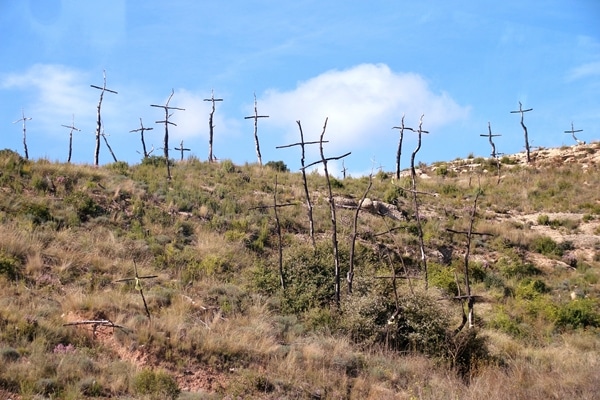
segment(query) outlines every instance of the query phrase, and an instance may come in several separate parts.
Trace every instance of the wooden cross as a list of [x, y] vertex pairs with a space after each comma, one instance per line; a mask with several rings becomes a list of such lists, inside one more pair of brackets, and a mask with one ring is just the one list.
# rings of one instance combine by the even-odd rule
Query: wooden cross
[[143, 276], [138, 276], [137, 266], [134, 260], [134, 268], [135, 276], [130, 278], [123, 278], [114, 282], [124, 282], [135, 281], [135, 289], [139, 291], [142, 298], [146, 313], [149, 319], [151, 319], [151, 316], [144, 296], [142, 287], [141, 282], [142, 279], [148, 279], [157, 278], [157, 275]]
[[528, 137], [528, 132], [526, 127], [524, 124], [524, 113], [527, 112], [534, 110], [532, 108], [524, 110], [522, 108], [522, 104], [519, 100], [519, 110], [509, 112], [512, 113], [520, 113], [521, 115], [521, 125], [524, 131], [527, 161], [528, 163], [531, 161], [530, 154], [530, 149]]
[[163, 108], [165, 112], [165, 119], [160, 121], [155, 121], [155, 123], [164, 123], [165, 125], [164, 147], [163, 147], [165, 159], [167, 167], [167, 179], [171, 180], [170, 166], [169, 162], [168, 147], [168, 124], [178, 126], [174, 123], [169, 121], [169, 119], [173, 114], [169, 114], [169, 110], [179, 110], [186, 111], [182, 108], [172, 107], [168, 105], [173, 96], [174, 92], [173, 88], [171, 94], [169, 97], [165, 105], [157, 105], [151, 104], [151, 107]]
[[97, 108], [97, 118], [96, 139], [96, 143], [94, 159], [94, 165], [98, 167], [99, 160], [100, 138], [102, 131], [101, 106], [103, 99], [104, 92], [109, 92], [114, 94], [118, 94], [118, 92], [111, 90], [106, 88], [106, 74], [104, 69], [103, 72], [103, 86], [101, 87], [94, 85], [89, 85], [93, 88], [101, 90], [99, 102]]
[[212, 163], [215, 159], [213, 155], [213, 136], [214, 130], [213, 119], [215, 111], [215, 102], [221, 102], [224, 100], [221, 98], [214, 98], [214, 90], [211, 90], [211, 98], [205, 99], [203, 100], [212, 102], [212, 108], [211, 112], [209, 116], [209, 152], [208, 161]]
[[571, 123], [571, 130], [569, 131], [564, 131], [564, 133], [571, 133], [575, 141], [579, 144], [585, 144], [585, 141], [581, 141], [576, 138], [575, 133], [582, 132], [583, 130], [584, 129], [574, 130], [573, 123], [572, 121]]
[[178, 149], [177, 147], [173, 149], [180, 151], [181, 153], [181, 160], [183, 160], [184, 156], [184, 151], [190, 151], [192, 150], [188, 148], [184, 148], [183, 144], [183, 140], [181, 140], [180, 145], [180, 146]]
[[254, 92], [254, 115], [245, 117], [244, 119], [254, 119], [254, 134], [256, 149], [258, 160], [259, 165], [262, 166], [262, 161], [259, 143], [257, 132], [257, 122], [259, 118], [269, 118], [269, 116], [267, 115], [258, 115], [257, 108], [257, 104], [256, 95]]
[[401, 152], [402, 144], [403, 140], [404, 130], [407, 130], [414, 131], [414, 129], [409, 127], [405, 127], [404, 122], [405, 115], [403, 114], [401, 121], [401, 126], [397, 127], [392, 127], [392, 129], [399, 129], [400, 131], [400, 135], [398, 147], [397, 151], [396, 164], [396, 179], [400, 179], [400, 166]]
[[28, 150], [26, 142], [26, 121], [31, 120], [33, 119], [30, 117], [25, 117], [23, 108], [22, 110], [22, 118], [13, 122], [13, 123], [22, 122], [23, 128], [23, 140], [24, 148], [25, 158], [28, 159]]
[[141, 134], [141, 140], [143, 147], [143, 152], [144, 158], [146, 158], [150, 155], [151, 151], [150, 153], [146, 151], [146, 147], [144, 139], [144, 131], [146, 131], [153, 130], [153, 126], [148, 128], [144, 127], [142, 122], [142, 118], [140, 116], [140, 128], [133, 130], [128, 131], [131, 132], [140, 132]]
[[68, 158], [67, 162], [70, 163], [71, 159], [72, 151], [72, 143], [73, 131], [77, 131], [80, 132], [81, 130], [75, 127], [74, 122], [74, 114], [72, 117], [72, 124], [70, 125], [60, 125], [62, 126], [70, 129], [69, 140], [69, 147]]
[[495, 159], [497, 155], [495, 145], [492, 139], [492, 137], [497, 137], [502, 135], [498, 134], [492, 134], [491, 125], [489, 121], [488, 124], [488, 134], [480, 134], [481, 137], [488, 137], [492, 150], [491, 156]]

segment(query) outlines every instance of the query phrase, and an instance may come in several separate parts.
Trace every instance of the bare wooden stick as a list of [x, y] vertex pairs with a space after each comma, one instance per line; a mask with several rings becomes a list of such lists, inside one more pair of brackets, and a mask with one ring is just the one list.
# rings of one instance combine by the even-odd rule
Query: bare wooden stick
[[143, 148], [143, 154], [144, 158], [148, 158], [151, 152], [147, 152], [144, 137], [144, 131], [147, 131], [155, 129], [152, 127], [147, 128], [143, 126], [142, 118], [140, 116], [140, 128], [128, 131], [131, 132], [140, 132], [141, 136], [141, 140]]
[[165, 105], [151, 105], [151, 107], [163, 108], [165, 112], [165, 119], [161, 121], [155, 121], [155, 123], [164, 123], [165, 127], [164, 144], [163, 150], [167, 169], [167, 179], [171, 181], [171, 174], [170, 169], [168, 140], [169, 140], [168, 126], [171, 125], [178, 126], [174, 123], [169, 121], [169, 119], [173, 114], [169, 114], [169, 110], [177, 110], [186, 111], [182, 108], [168, 106], [174, 94], [174, 88], [172, 91]]
[[[460, 290], [455, 298], [461, 300], [461, 309], [463, 306], [462, 299], [468, 299], [468, 320], [469, 328], [473, 328], [474, 308], [475, 296], [473, 296], [471, 292], [469, 268], [469, 260], [471, 248], [471, 243], [473, 235], [489, 235], [486, 233], [475, 232], [473, 229], [477, 210], [477, 202], [482, 190], [478, 187], [474, 201], [472, 210], [470, 216], [468, 231], [460, 231], [449, 229], [445, 229], [449, 232], [466, 235], [467, 240], [464, 261], [464, 268], [466, 295], [461, 295]], [[463, 323], [455, 332], [456, 335], [464, 326], [464, 316], [463, 318]], [[464, 315], [464, 308], [463, 313]]]
[[530, 147], [528, 137], [528, 133], [527, 128], [524, 123], [524, 113], [527, 112], [534, 110], [532, 108], [524, 110], [522, 108], [522, 104], [519, 100], [519, 110], [509, 112], [512, 113], [520, 113], [521, 115], [521, 120], [520, 122], [522, 127], [524, 131], [525, 145], [526, 151], [527, 163], [531, 163], [530, 151]]
[[260, 149], [258, 136], [257, 131], [257, 122], [259, 118], [269, 118], [269, 116], [267, 115], [258, 115], [257, 106], [256, 94], [254, 92], [254, 115], [245, 117], [245, 119], [253, 119], [254, 121], [254, 136], [257, 156], [259, 165], [262, 166], [262, 159]]
[[[350, 154], [350, 152], [342, 156], [338, 157], [325, 158], [323, 147], [323, 139], [327, 126], [328, 118], [326, 118], [320, 138], [320, 149], [321, 159], [319, 162], [323, 164], [324, 172], [328, 188], [328, 201], [330, 206], [332, 229], [332, 241], [334, 257], [335, 276], [334, 280], [335, 290], [335, 303], [338, 308], [340, 304], [340, 270], [338, 246], [337, 233], [336, 210], [332, 192], [331, 183], [328, 171], [327, 164], [329, 160], [334, 160], [343, 158]], [[310, 166], [316, 164], [316, 162], [308, 165]], [[305, 166], [304, 170], [309, 166]]]
[[209, 150], [208, 161], [212, 162], [216, 161], [213, 155], [213, 142], [214, 126], [213, 121], [215, 110], [215, 102], [221, 102], [224, 100], [221, 98], [216, 99], [214, 96], [214, 90], [211, 90], [211, 98], [207, 99], [204, 99], [204, 101], [212, 101], [212, 109], [209, 115]]
[[88, 325], [92, 325], [92, 331], [94, 338], [96, 335], [96, 331], [98, 326], [107, 326], [113, 328], [118, 328], [122, 330], [127, 333], [132, 332], [131, 330], [121, 325], [116, 324], [109, 320], [83, 320], [81, 321], [76, 321], [68, 323], [63, 324], [63, 326], [73, 326]]
[[359, 202], [354, 215], [353, 224], [353, 232], [351, 240], [350, 256], [349, 267], [346, 278], [348, 286], [348, 294], [352, 294], [352, 289], [354, 273], [354, 263], [355, 243], [358, 235], [357, 231], [358, 221], [358, 215], [365, 200], [372, 186], [372, 173], [369, 176], [369, 183], [364, 193]]
[[89, 85], [93, 88], [101, 90], [99, 101], [97, 108], [97, 117], [96, 140], [96, 144], [94, 156], [94, 165], [98, 166], [99, 164], [100, 138], [102, 133], [102, 129], [101, 108], [104, 93], [107, 92], [115, 94], [119, 94], [117, 92], [106, 88], [106, 74], [104, 69], [103, 71], [103, 86], [101, 87], [94, 85]]
[[104, 132], [104, 128], [102, 131], [101, 137], [102, 136], [107, 147], [112, 156], [115, 163], [118, 162], [118, 161], [111, 147], [108, 142], [107, 137], [107, 136]]

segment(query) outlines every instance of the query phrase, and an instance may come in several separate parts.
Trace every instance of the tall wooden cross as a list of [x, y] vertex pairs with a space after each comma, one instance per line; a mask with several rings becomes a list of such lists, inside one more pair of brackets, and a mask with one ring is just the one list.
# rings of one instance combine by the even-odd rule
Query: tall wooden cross
[[98, 167], [99, 161], [100, 138], [102, 134], [102, 129], [101, 108], [104, 92], [110, 92], [108, 93], [118, 94], [118, 92], [106, 88], [106, 74], [104, 69], [103, 72], [103, 86], [101, 87], [94, 85], [89, 85], [93, 88], [97, 89], [101, 91], [99, 102], [97, 108], [97, 117], [96, 140], [96, 144], [94, 156], [94, 165]]
[[168, 150], [169, 150], [168, 143], [168, 124], [178, 126], [174, 123], [169, 121], [169, 119], [173, 114], [169, 114], [169, 110], [186, 110], [182, 108], [172, 107], [168, 105], [173, 96], [174, 92], [173, 88], [171, 94], [169, 97], [165, 105], [156, 105], [152, 104], [151, 107], [163, 108], [165, 112], [165, 119], [160, 121], [155, 121], [155, 123], [165, 123], [164, 150], [164, 155], [166, 163], [167, 169], [167, 179], [171, 180], [170, 168]]
[[254, 134], [256, 150], [259, 165], [262, 166], [262, 161], [259, 143], [257, 132], [257, 122], [259, 118], [269, 118], [269, 116], [267, 115], [258, 115], [257, 108], [257, 104], [256, 95], [254, 92], [254, 115], [245, 117], [245, 119], [254, 119]]
[[221, 98], [214, 98], [214, 90], [211, 90], [211, 98], [204, 99], [204, 101], [212, 101], [212, 108], [209, 117], [209, 152], [208, 161], [212, 163], [215, 159], [213, 155], [213, 142], [214, 126], [213, 121], [215, 110], [215, 102], [221, 102], [224, 100]]
[[527, 127], [524, 124], [524, 113], [527, 112], [534, 110], [532, 108], [524, 110], [522, 108], [522, 104], [519, 100], [519, 110], [509, 112], [512, 113], [520, 113], [521, 115], [521, 120], [520, 122], [522, 127], [524, 131], [525, 143], [527, 162], [529, 164], [531, 160], [530, 155], [530, 148], [529, 144]]

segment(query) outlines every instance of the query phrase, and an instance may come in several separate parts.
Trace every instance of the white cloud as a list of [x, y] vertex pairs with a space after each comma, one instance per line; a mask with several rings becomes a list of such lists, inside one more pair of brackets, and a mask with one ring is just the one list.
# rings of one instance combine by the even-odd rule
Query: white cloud
[[30, 90], [34, 92], [31, 109], [24, 110], [43, 125], [54, 125], [59, 121], [65, 124], [71, 121], [73, 113], [78, 121], [81, 118], [89, 119], [93, 118], [95, 107], [93, 97], [88, 85], [83, 83], [87, 77], [79, 71], [58, 65], [48, 65], [36, 64], [23, 73], [17, 74], [9, 74], [2, 79], [0, 86], [5, 89], [18, 88], [16, 89]]
[[327, 146], [329, 154], [339, 151], [348, 151], [353, 149], [374, 147], [383, 140], [388, 143], [390, 138], [396, 139], [390, 128], [399, 124], [402, 114], [406, 114], [405, 125], [411, 127], [417, 127], [420, 115], [425, 113], [423, 129], [431, 131], [434, 135], [436, 129], [452, 122], [466, 118], [469, 112], [469, 108], [460, 106], [446, 93], [434, 93], [423, 78], [417, 74], [409, 73], [395, 73], [385, 64], [362, 64], [346, 70], [335, 70], [329, 71], [307, 81], [299, 83], [293, 91], [283, 92], [273, 90], [267, 91], [259, 101], [260, 107], [271, 115], [269, 123], [284, 130], [286, 140], [297, 143], [299, 136], [296, 120], [301, 120], [305, 141], [317, 140], [321, 134], [325, 118], [329, 117], [325, 139], [330, 142]]
[[600, 76], [600, 61], [595, 61], [597, 62], [592, 62], [580, 65], [570, 70], [567, 76], [567, 81], [572, 81], [593, 76]]

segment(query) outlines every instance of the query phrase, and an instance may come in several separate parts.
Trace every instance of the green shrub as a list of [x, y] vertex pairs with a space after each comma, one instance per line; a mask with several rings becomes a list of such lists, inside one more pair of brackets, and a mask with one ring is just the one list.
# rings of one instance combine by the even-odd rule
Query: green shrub
[[544, 214], [540, 214], [537, 219], [538, 224], [541, 225], [549, 225], [550, 223], [550, 219], [548, 215]]
[[542, 280], [538, 279], [523, 279], [519, 284], [516, 289], [515, 293], [518, 299], [519, 298], [527, 299], [531, 300], [539, 296], [540, 294], [547, 293], [549, 290], [546, 284]]
[[73, 206], [80, 220], [80, 221], [84, 222], [91, 218], [98, 217], [104, 213], [104, 209], [93, 200], [87, 193], [81, 192], [74, 192], [67, 196], [64, 200], [65, 203]]
[[226, 159], [221, 162], [221, 170], [226, 173], [232, 173], [236, 171], [234, 163], [231, 160], [227, 159]]
[[597, 328], [600, 327], [600, 317], [599, 308], [597, 300], [591, 299], [578, 299], [560, 305], [555, 309], [554, 316], [554, 324], [559, 329], [575, 329], [591, 327]]
[[434, 286], [439, 288], [443, 291], [448, 295], [452, 296], [456, 296], [458, 293], [458, 289], [455, 278], [454, 273], [454, 267], [445, 267], [435, 263], [428, 264], [429, 283]]
[[524, 263], [516, 261], [512, 261], [507, 264], [501, 265], [501, 272], [505, 277], [510, 278], [522, 279], [530, 276], [538, 275], [542, 272], [531, 263]]
[[49, 209], [45, 204], [35, 203], [26, 203], [21, 207], [20, 212], [22, 214], [32, 221], [33, 224], [38, 225], [51, 220], [52, 216]]
[[330, 176], [329, 181], [330, 179], [330, 184], [332, 189], [340, 189], [344, 187], [344, 186], [343, 182], [332, 176]]
[[389, 204], [393, 204], [397, 205], [398, 203], [398, 198], [404, 196], [405, 198], [405, 195], [404, 190], [397, 186], [391, 185], [386, 189], [386, 190], [383, 195], [383, 196], [382, 200], [387, 203]]
[[180, 390], [175, 379], [165, 371], [153, 371], [149, 369], [144, 369], [133, 378], [133, 389], [136, 394], [147, 396], [151, 399], [177, 399], [181, 391]]
[[122, 161], [118, 161], [114, 163], [112, 163], [107, 165], [106, 168], [117, 173], [121, 175], [127, 175], [129, 171], [129, 166], [127, 162]]
[[11, 255], [6, 253], [2, 250], [0, 250], [0, 276], [6, 276], [7, 279], [11, 281], [17, 280], [21, 275], [21, 261], [15, 257]]
[[270, 161], [265, 164], [265, 166], [273, 169], [278, 172], [288, 172], [289, 170], [286, 164], [282, 161]]
[[315, 308], [327, 307], [334, 299], [334, 266], [332, 250], [328, 244], [318, 243], [316, 251], [309, 246], [297, 246], [285, 254], [283, 262], [285, 281], [287, 285], [282, 301], [283, 312], [296, 314]]
[[563, 256], [563, 250], [552, 238], [545, 236], [539, 236], [532, 240], [531, 247], [532, 250], [538, 253], [548, 256], [553, 256], [551, 255], [559, 256]]

